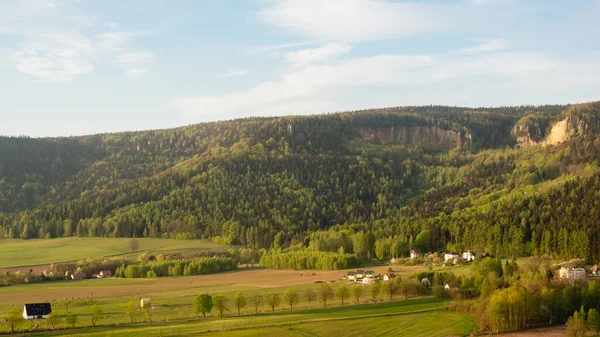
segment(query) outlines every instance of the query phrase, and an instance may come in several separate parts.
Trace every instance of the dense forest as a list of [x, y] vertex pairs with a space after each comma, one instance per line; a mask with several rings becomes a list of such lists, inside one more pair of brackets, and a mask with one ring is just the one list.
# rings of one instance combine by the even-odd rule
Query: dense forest
[[354, 254], [367, 259], [406, 256], [411, 248], [431, 251], [471, 249], [496, 255], [519, 256], [534, 255], [597, 260], [600, 254], [600, 179], [598, 163], [600, 156], [600, 102], [568, 106], [527, 106], [477, 109], [439, 106], [403, 107], [309, 116], [253, 118], [193, 125], [174, 129], [46, 139], [19, 137], [0, 137], [0, 237], [28, 239], [73, 236], [203, 238], [253, 249], [272, 249], [274, 254], [296, 251]]

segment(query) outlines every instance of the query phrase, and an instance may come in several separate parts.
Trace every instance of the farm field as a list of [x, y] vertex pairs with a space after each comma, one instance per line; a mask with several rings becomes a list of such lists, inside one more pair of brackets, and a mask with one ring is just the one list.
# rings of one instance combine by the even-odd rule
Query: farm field
[[[282, 295], [287, 288], [292, 287], [300, 294], [300, 302], [295, 308], [300, 309], [308, 309], [309, 305], [304, 296], [307, 289], [318, 290], [319, 282], [329, 282], [335, 290], [341, 283], [340, 279], [347, 271], [307, 271], [248, 269], [241, 269], [233, 272], [198, 276], [182, 277], [169, 277], [149, 279], [121, 279], [117, 278], [48, 282], [26, 285], [20, 285], [0, 288], [0, 314], [12, 309], [21, 309], [24, 303], [37, 302], [49, 302], [58, 315], [65, 316], [67, 304], [70, 312], [79, 315], [79, 326], [91, 326], [90, 308], [94, 303], [104, 311], [104, 318], [102, 324], [118, 324], [131, 323], [124, 315], [129, 302], [139, 303], [140, 297], [150, 297], [155, 308], [150, 311], [154, 321], [178, 320], [195, 318], [193, 302], [197, 294], [208, 293], [212, 295], [223, 294], [231, 301], [237, 291], [242, 291], [247, 298], [248, 306], [242, 310], [242, 314], [249, 314], [255, 311], [254, 303], [251, 299], [254, 294], [263, 294], [272, 290]], [[395, 267], [395, 273], [402, 275], [409, 275], [425, 268], [419, 265], [409, 267]], [[360, 303], [364, 303], [370, 298], [366, 287]], [[384, 273], [387, 266], [374, 267], [377, 273]], [[258, 312], [271, 311], [261, 303], [258, 308]], [[144, 318], [140, 311], [133, 320], [139, 322]], [[9, 330], [7, 324], [0, 324], [0, 332]], [[427, 309], [420, 304], [414, 304], [413, 309]], [[335, 306], [342, 305], [338, 299], [329, 304]], [[315, 308], [317, 303], [313, 301], [309, 307]], [[286, 308], [283, 303], [277, 310]], [[229, 301], [229, 306], [232, 311], [234, 306]], [[45, 326], [45, 322], [39, 322], [40, 326]], [[352, 300], [346, 298], [346, 305]]]
[[442, 309], [446, 302], [435, 299], [414, 299], [412, 300], [322, 309], [283, 311], [247, 316], [228, 316], [224, 318], [197, 319], [184, 321], [147, 324], [135, 324], [124, 326], [109, 326], [29, 334], [37, 336], [62, 336], [66, 335], [81, 336], [116, 336], [195, 336], [199, 334], [209, 336], [338, 336], [340, 331], [345, 331], [348, 336], [362, 336], [366, 333], [382, 336], [433, 336], [466, 335], [473, 331], [474, 323], [472, 316], [447, 311]]
[[[167, 277], [148, 279], [123, 279], [119, 278], [97, 279], [91, 279], [76, 281], [60, 281], [5, 287], [0, 287], [0, 313], [8, 306], [20, 305], [25, 302], [36, 301], [48, 302], [63, 301], [67, 299], [85, 299], [93, 297], [97, 300], [119, 296], [141, 297], [149, 294], [160, 297], [166, 297], [187, 295], [192, 296], [204, 292], [215, 293], [216, 289], [232, 288], [249, 289], [284, 288], [293, 286], [314, 285], [319, 282], [339, 281], [347, 272], [347, 270], [333, 271], [303, 271], [259, 269], [242, 269], [235, 271], [216, 274], [182, 277]], [[400, 267], [395, 265], [395, 272], [399, 275], [410, 275], [415, 272], [425, 270], [422, 266]], [[377, 273], [383, 273], [390, 267], [384, 266], [371, 268]]]
[[139, 250], [133, 254], [129, 248], [129, 238], [99, 238], [77, 237], [65, 237], [67, 238], [20, 240], [0, 240], [0, 269], [46, 265], [53, 263], [74, 261], [94, 257], [110, 257], [114, 256], [133, 257], [141, 253], [177, 253], [189, 251], [225, 251], [231, 247], [214, 243], [208, 240], [182, 240], [151, 238], [138, 238]]

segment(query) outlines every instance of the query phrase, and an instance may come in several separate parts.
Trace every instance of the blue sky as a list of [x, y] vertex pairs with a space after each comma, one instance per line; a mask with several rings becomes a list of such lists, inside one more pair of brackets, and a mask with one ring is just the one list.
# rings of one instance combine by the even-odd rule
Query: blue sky
[[600, 100], [600, 1], [562, 1], [486, 0], [437, 1], [347, 0], [200, 0], [190, 1], [116, 0], [21, 0], [0, 2], [0, 135], [60, 136], [173, 127], [201, 122], [245, 117], [319, 113], [389, 106], [437, 104], [471, 106], [571, 103]]

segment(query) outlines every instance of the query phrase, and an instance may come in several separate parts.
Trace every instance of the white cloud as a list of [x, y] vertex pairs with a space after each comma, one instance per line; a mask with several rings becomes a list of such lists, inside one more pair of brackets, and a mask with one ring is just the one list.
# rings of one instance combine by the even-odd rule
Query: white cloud
[[126, 75], [129, 77], [140, 77], [148, 73], [147, 69], [135, 68], [133, 69], [129, 69], [126, 71]]
[[235, 69], [231, 69], [217, 76], [217, 78], [224, 78], [237, 77], [244, 76], [250, 73], [249, 72], [249, 71], [245, 69], [237, 68], [233, 68]]
[[147, 62], [153, 59], [154, 55], [153, 53], [149, 52], [134, 52], [130, 53], [120, 54], [116, 61], [122, 64], [132, 64]]
[[304, 49], [297, 51], [288, 53], [284, 56], [288, 61], [298, 66], [305, 65], [309, 63], [325, 61], [333, 59], [339, 56], [349, 52], [352, 48], [350, 45], [337, 43], [331, 43], [321, 47], [308, 49]]
[[[543, 103], [554, 102], [566, 92], [580, 92], [587, 95], [594, 90], [600, 90], [600, 85], [595, 79], [600, 73], [600, 65], [595, 62], [574, 62], [555, 59], [542, 54], [530, 53], [502, 53], [472, 54], [447, 53], [432, 55], [383, 55], [340, 61], [327, 65], [310, 65], [300, 68], [293, 68], [276, 81], [268, 81], [242, 91], [210, 96], [180, 97], [174, 99], [174, 105], [186, 115], [209, 119], [228, 119], [251, 115], [275, 115], [316, 113], [358, 107], [346, 102], [356, 96], [351, 93], [364, 91], [371, 93], [360, 97], [360, 107], [376, 107], [383, 101], [397, 105], [424, 104], [453, 104], [470, 105], [487, 104], [494, 99], [504, 104]], [[373, 98], [373, 91], [382, 87], [393, 91], [383, 100]]]
[[296, 34], [321, 39], [343, 41], [357, 41], [408, 37], [418, 34], [443, 30], [447, 30], [451, 24], [461, 18], [450, 14], [452, 6], [441, 4], [432, 5], [416, 3], [395, 3], [378, 0], [334, 0], [330, 1], [314, 0], [273, 0], [270, 7], [259, 12], [260, 18], [267, 23], [291, 31]]
[[459, 52], [466, 54], [472, 54], [476, 53], [496, 51], [498, 50], [505, 49], [507, 45], [506, 41], [499, 39], [495, 39], [484, 42], [477, 45], [461, 49]]
[[[7, 34], [17, 41], [14, 45], [5, 45], [4, 48], [7, 59], [18, 71], [33, 77], [35, 81], [52, 82], [61, 82], [70, 81], [94, 71], [96, 64], [105, 60], [109, 60], [133, 38], [145, 33], [114, 31], [115, 25], [98, 25], [98, 21], [95, 17], [79, 12], [75, 6], [67, 6], [61, 1], [44, 2], [38, 1], [20, 1], [9, 4], [0, 3], [0, 34]], [[106, 26], [112, 28], [107, 32], [103, 32]]]

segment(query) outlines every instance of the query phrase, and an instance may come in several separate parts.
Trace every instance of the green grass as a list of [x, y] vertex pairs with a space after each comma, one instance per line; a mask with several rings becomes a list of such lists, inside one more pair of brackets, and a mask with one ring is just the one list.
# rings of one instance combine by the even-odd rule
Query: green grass
[[274, 313], [261, 313], [257, 315], [247, 315], [239, 317], [231, 315], [223, 318], [215, 317], [205, 319], [196, 319], [173, 322], [165, 322], [145, 324], [134, 324], [63, 330], [33, 334], [37, 336], [111, 336], [115, 337], [124, 336], [193, 336], [201, 335], [218, 336], [338, 336], [342, 330], [346, 336], [430, 336], [467, 335], [474, 330], [474, 321], [472, 316], [451, 312], [441, 309], [446, 303], [436, 299], [427, 298], [402, 301], [308, 310], [282, 311]]
[[129, 238], [103, 238], [69, 237], [67, 238], [23, 240], [0, 240], [0, 268], [31, 266], [73, 261], [94, 257], [101, 257], [120, 256], [131, 257], [143, 252], [150, 253], [177, 253], [189, 251], [224, 251], [230, 247], [213, 243], [208, 240], [181, 240], [150, 238], [139, 238], [139, 251], [132, 254], [129, 248]]

